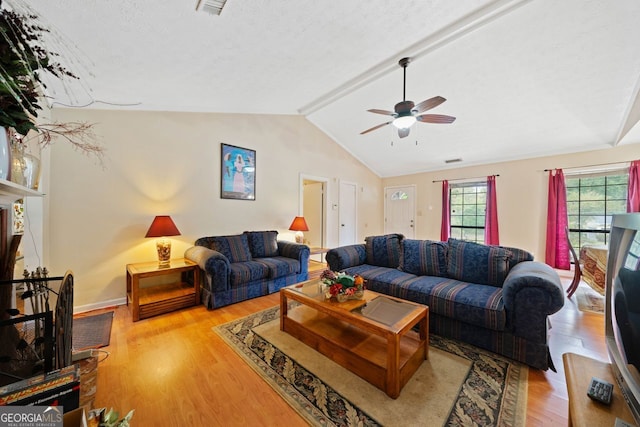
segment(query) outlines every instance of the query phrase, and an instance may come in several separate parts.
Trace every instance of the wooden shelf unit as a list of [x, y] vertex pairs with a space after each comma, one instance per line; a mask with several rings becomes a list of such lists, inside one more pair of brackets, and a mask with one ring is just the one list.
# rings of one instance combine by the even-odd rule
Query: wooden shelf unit
[[[158, 262], [152, 262], [128, 264], [126, 269], [127, 293], [127, 304], [131, 306], [132, 317], [134, 321], [196, 305], [200, 303], [200, 272], [198, 264], [186, 259], [172, 259], [169, 267], [159, 267]], [[156, 284], [140, 288], [140, 280], [151, 277], [165, 276], [179, 274], [181, 279], [176, 282]], [[184, 280], [184, 274], [192, 274], [193, 285]]]
[[[634, 419], [625, 401], [621, 391], [613, 375], [611, 364], [573, 353], [563, 353], [563, 359], [569, 402], [569, 426], [579, 427], [604, 426], [614, 426], [617, 417], [630, 424], [635, 425]], [[611, 404], [607, 405], [597, 402], [587, 396], [587, 392], [592, 376], [614, 384], [614, 389]]]

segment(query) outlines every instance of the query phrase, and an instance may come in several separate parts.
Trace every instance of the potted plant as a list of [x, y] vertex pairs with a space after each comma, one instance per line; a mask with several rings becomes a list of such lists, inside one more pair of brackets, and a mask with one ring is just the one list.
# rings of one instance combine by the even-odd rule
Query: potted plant
[[[45, 45], [45, 35], [51, 31], [40, 23], [36, 14], [30, 11], [22, 13], [4, 7], [0, 0], [0, 125], [0, 138], [10, 127], [18, 134], [24, 136], [31, 132], [26, 139], [17, 139], [23, 142], [36, 137], [39, 144], [46, 145], [52, 141], [52, 137], [60, 136], [81, 150], [99, 155], [103, 148], [94, 143], [90, 124], [82, 123], [60, 123], [46, 124], [38, 122], [38, 114], [44, 107], [40, 104], [44, 101], [43, 90], [45, 86], [42, 76], [47, 73], [59, 79], [77, 79], [76, 75], [58, 62], [59, 55]], [[3, 166], [0, 160], [0, 171]]]

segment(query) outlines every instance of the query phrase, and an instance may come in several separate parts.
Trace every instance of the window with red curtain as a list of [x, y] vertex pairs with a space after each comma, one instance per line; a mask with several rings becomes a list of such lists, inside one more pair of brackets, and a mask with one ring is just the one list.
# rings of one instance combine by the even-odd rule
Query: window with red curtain
[[628, 192], [627, 195], [627, 212], [631, 213], [634, 212], [640, 212], [640, 160], [635, 160], [631, 162], [629, 170]]
[[450, 222], [449, 227], [449, 236], [453, 238], [480, 243], [485, 243], [485, 222], [487, 202], [487, 184], [486, 180], [481, 181], [465, 180], [466, 181], [449, 185], [449, 218]]
[[566, 270], [570, 270], [569, 249], [566, 237], [565, 230], [568, 224], [567, 212], [566, 191], [562, 169], [549, 170], [547, 225], [546, 239], [545, 262], [552, 267]]
[[450, 198], [449, 185], [447, 180], [442, 180], [442, 208], [441, 231], [441, 241], [445, 242], [449, 239], [450, 233]]
[[496, 175], [487, 176], [487, 181], [486, 206], [484, 238], [487, 245], [498, 245], [499, 243], [498, 221], [496, 187]]

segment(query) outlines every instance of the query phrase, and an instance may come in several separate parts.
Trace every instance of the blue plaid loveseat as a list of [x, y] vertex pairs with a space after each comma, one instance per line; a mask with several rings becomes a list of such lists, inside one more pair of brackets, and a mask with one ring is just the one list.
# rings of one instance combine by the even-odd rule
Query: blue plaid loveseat
[[222, 307], [237, 302], [269, 294], [277, 291], [281, 288], [308, 279], [308, 263], [310, 250], [308, 246], [291, 242], [277, 240], [277, 231], [247, 231], [237, 235], [203, 237], [196, 240], [194, 245], [186, 250], [185, 257], [197, 263], [202, 270], [201, 297], [202, 303], [209, 309]]
[[559, 275], [546, 264], [534, 261], [530, 253], [521, 249], [484, 245], [450, 238], [447, 242], [405, 239], [401, 234], [366, 237], [365, 243], [331, 249], [325, 256], [330, 270], [361, 275], [367, 282], [367, 289], [430, 306], [430, 333], [463, 341], [505, 356], [542, 370], [550, 368], [555, 371], [548, 348], [548, 316], [558, 311], [564, 304], [564, 294]]

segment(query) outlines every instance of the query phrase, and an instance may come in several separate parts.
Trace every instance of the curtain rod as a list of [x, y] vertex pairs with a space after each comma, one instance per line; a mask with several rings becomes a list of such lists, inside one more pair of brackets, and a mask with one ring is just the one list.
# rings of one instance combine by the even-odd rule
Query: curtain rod
[[[449, 181], [449, 182], [456, 181], [468, 180], [473, 179], [486, 178], [486, 176], [481, 176], [479, 177], [475, 177], [461, 178], [446, 180]], [[442, 182], [445, 181], [445, 180], [441, 179], [439, 180], [433, 180], [432, 183]], [[492, 176], [495, 176], [497, 177], [501, 175], [497, 174], [496, 174]]]
[[[575, 166], [577, 167], [560, 168], [560, 169], [566, 170], [567, 169], [578, 169], [590, 167], [605, 166], [620, 164], [631, 163], [628, 161], [620, 161], [616, 162], [613, 162], [597, 164], [587, 165]], [[546, 172], [554, 170], [554, 169], [544, 169], [544, 172]], [[555, 169], [559, 169], [559, 168], [555, 168]]]

